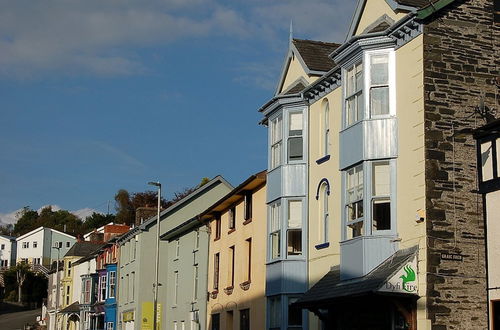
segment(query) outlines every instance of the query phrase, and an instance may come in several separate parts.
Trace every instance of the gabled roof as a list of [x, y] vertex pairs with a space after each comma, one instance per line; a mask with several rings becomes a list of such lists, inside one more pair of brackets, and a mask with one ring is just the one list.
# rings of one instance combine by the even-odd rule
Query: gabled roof
[[281, 91], [291, 63], [293, 56], [297, 58], [305, 73], [310, 76], [321, 76], [333, 67], [335, 64], [329, 56], [339, 45], [337, 43], [291, 38], [288, 51], [283, 65], [275, 95], [276, 95]]
[[39, 227], [21, 236], [16, 239], [17, 241], [21, 240], [38, 232], [45, 229], [49, 230], [53, 232], [56, 232], [69, 238], [75, 239], [75, 237], [71, 235], [51, 228], [41, 227]]
[[210, 219], [213, 215], [213, 214], [222, 212], [232, 206], [236, 201], [240, 200], [243, 196], [244, 192], [254, 190], [262, 186], [266, 183], [267, 176], [267, 172], [268, 171], [264, 170], [253, 175], [248, 178], [237, 187], [220, 199], [206, 210], [198, 216], [203, 220]]
[[97, 243], [85, 241], [79, 241], [81, 242], [76, 242], [68, 251], [65, 255], [65, 257], [74, 256], [79, 256], [83, 257], [93, 253], [97, 250], [101, 248], [103, 245], [102, 243]]
[[320, 41], [310, 40], [306, 40], [294, 38], [292, 39], [292, 43], [295, 47], [309, 70], [312, 71], [327, 72], [336, 65], [329, 56], [340, 44]]
[[[228, 188], [233, 189], [233, 186], [220, 175], [218, 175], [202, 186], [198, 188], [190, 194], [183, 198], [160, 213], [160, 219], [163, 220], [163, 218], [180, 208], [199, 195], [213, 187], [222, 184], [226, 185]], [[130, 238], [134, 236], [138, 233], [145, 230], [156, 223], [157, 219], [156, 215], [147, 220], [142, 224], [133, 228], [116, 239], [117, 244], [121, 245], [124, 241], [125, 242]]]
[[16, 240], [16, 237], [6, 235], [0, 234], [0, 238], [2, 238], [12, 241], [12, 240]]

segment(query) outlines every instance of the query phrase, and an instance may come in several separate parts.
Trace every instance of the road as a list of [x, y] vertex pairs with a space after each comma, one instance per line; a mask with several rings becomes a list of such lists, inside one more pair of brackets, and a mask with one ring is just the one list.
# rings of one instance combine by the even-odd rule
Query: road
[[5, 330], [12, 330], [23, 329], [23, 326], [27, 323], [32, 323], [36, 321], [37, 316], [41, 315], [41, 309], [32, 310], [19, 312], [8, 313], [4, 314], [0, 314], [0, 329]]

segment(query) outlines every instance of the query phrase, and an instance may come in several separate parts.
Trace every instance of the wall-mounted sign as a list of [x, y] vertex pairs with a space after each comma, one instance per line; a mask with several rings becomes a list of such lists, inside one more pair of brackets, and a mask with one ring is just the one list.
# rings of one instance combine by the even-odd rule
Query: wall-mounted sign
[[122, 318], [123, 322], [127, 322], [135, 320], [134, 319], [134, 311], [130, 311], [128, 312], [123, 312], [122, 314]]
[[418, 271], [417, 266], [417, 256], [415, 255], [412, 259], [405, 263], [402, 268], [398, 271], [390, 278], [389, 278], [379, 290], [384, 292], [407, 293], [418, 294], [418, 279], [417, 275]]
[[461, 261], [463, 261], [463, 255], [450, 253], [441, 253], [441, 260]]
[[[154, 321], [153, 318], [154, 311], [154, 307], [153, 302], [143, 302], [142, 305], [142, 310], [141, 329], [145, 330], [150, 329], [152, 330]], [[161, 305], [162, 304], [158, 303], [157, 307], [157, 328], [161, 330]]]

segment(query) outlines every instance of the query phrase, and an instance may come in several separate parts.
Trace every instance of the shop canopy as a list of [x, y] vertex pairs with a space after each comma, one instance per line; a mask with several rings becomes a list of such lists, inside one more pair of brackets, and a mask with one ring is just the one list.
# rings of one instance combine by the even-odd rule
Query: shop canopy
[[302, 296], [294, 305], [299, 308], [316, 309], [348, 299], [358, 297], [372, 295], [390, 295], [412, 297], [418, 297], [417, 257], [418, 247], [414, 247], [398, 251], [365, 276], [353, 279], [345, 280], [341, 280], [340, 271], [340, 266], [335, 266], [321, 279]]

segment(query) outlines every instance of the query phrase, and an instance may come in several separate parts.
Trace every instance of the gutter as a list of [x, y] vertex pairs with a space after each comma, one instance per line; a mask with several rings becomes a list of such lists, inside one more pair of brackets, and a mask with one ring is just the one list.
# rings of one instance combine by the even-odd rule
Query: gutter
[[432, 3], [428, 6], [424, 8], [417, 11], [417, 18], [420, 19], [424, 19], [430, 16], [436, 12], [440, 10], [446, 6], [454, 2], [456, 0], [439, 0], [438, 2]]

